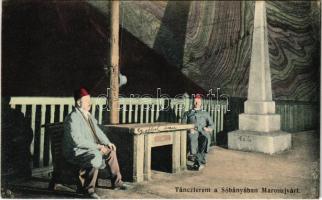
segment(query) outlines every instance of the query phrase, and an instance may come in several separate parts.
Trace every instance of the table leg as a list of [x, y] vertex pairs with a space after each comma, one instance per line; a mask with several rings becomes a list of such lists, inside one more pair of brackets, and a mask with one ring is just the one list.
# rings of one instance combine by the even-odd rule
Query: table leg
[[145, 151], [144, 149], [144, 180], [151, 180], [151, 147], [151, 138], [152, 138], [150, 134], [146, 134], [144, 137], [145, 142], [144, 147]]
[[180, 137], [180, 131], [175, 131], [174, 133], [173, 131], [173, 135], [172, 156], [172, 173], [176, 173], [180, 171], [180, 142], [181, 144]]
[[181, 149], [180, 153], [181, 152], [180, 158], [181, 164], [181, 170], [185, 170], [186, 169], [187, 159], [186, 161], [187, 157], [187, 131], [185, 130], [180, 132], [181, 136], [180, 137], [181, 141], [180, 143]]
[[144, 158], [144, 150], [145, 152], [144, 145], [144, 135], [136, 135], [134, 136], [133, 155], [133, 181], [136, 182], [142, 182], [144, 179], [143, 175], [143, 171], [144, 165], [143, 166]]

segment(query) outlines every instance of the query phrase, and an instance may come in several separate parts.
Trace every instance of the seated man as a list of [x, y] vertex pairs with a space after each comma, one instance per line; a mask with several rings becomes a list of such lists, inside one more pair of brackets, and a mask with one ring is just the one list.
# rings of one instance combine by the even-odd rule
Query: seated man
[[113, 188], [127, 189], [123, 184], [116, 153], [116, 148], [114, 144], [113, 145], [98, 126], [95, 118], [89, 112], [91, 108], [90, 95], [86, 89], [82, 88], [74, 92], [75, 106], [70, 114], [65, 118], [64, 125], [63, 150], [64, 156], [67, 161], [80, 166], [79, 177], [78, 191], [80, 191], [92, 198], [100, 198], [95, 192], [95, 186], [99, 169], [104, 169], [107, 164], [112, 175], [111, 183]]
[[195, 128], [190, 130], [188, 133], [189, 152], [190, 154], [189, 156], [190, 160], [194, 161], [194, 166], [192, 167], [196, 170], [201, 170], [206, 163], [206, 154], [209, 149], [211, 140], [210, 138], [210, 134], [213, 129], [213, 122], [208, 112], [201, 110], [202, 100], [201, 95], [196, 95], [194, 99], [194, 108], [188, 111], [184, 114], [182, 122], [185, 123], [190, 123], [195, 124]]

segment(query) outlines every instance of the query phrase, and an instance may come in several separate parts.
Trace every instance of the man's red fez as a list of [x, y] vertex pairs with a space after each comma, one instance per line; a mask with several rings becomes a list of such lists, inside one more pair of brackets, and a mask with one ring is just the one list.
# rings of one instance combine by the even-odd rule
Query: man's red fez
[[82, 97], [85, 96], [90, 95], [87, 89], [83, 87], [80, 88], [74, 91], [74, 97], [75, 101], [76, 101]]
[[196, 94], [194, 98], [195, 99], [202, 99], [202, 95], [198, 94]]

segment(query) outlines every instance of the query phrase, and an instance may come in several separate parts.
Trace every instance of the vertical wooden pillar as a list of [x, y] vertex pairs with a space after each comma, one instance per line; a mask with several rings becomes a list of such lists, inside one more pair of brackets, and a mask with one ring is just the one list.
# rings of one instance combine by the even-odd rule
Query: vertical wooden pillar
[[110, 80], [109, 101], [110, 112], [109, 123], [112, 124], [118, 124], [119, 122], [119, 6], [120, 2], [118, 0], [116, 1], [112, 0], [111, 2], [110, 29], [110, 37], [111, 41], [110, 46]]

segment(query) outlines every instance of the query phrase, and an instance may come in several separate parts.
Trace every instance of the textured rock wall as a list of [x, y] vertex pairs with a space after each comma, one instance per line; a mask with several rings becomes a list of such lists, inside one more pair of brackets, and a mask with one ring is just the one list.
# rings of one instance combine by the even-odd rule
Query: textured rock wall
[[[252, 37], [254, 2], [250, 1], [133, 1], [123, 1], [121, 7], [122, 26], [145, 44], [163, 56], [172, 64], [178, 67], [184, 75], [206, 90], [211, 89], [221, 88], [221, 92], [234, 96], [247, 97], [247, 89]], [[288, 100], [317, 101], [318, 97], [320, 64], [319, 57], [319, 21], [318, 3], [314, 1], [268, 1], [267, 6], [270, 60], [271, 66], [273, 95], [275, 99]], [[100, 5], [101, 9], [103, 2], [89, 2], [95, 5]]]
[[269, 40], [270, 48], [270, 60], [272, 71], [273, 90], [276, 96], [284, 99], [307, 100], [317, 100], [318, 92], [319, 68], [320, 70], [319, 55], [319, 42], [316, 38], [314, 30], [313, 31], [314, 26], [312, 17], [310, 13], [312, 12], [311, 5], [311, 1], [305, 2], [271, 2], [268, 7]]

